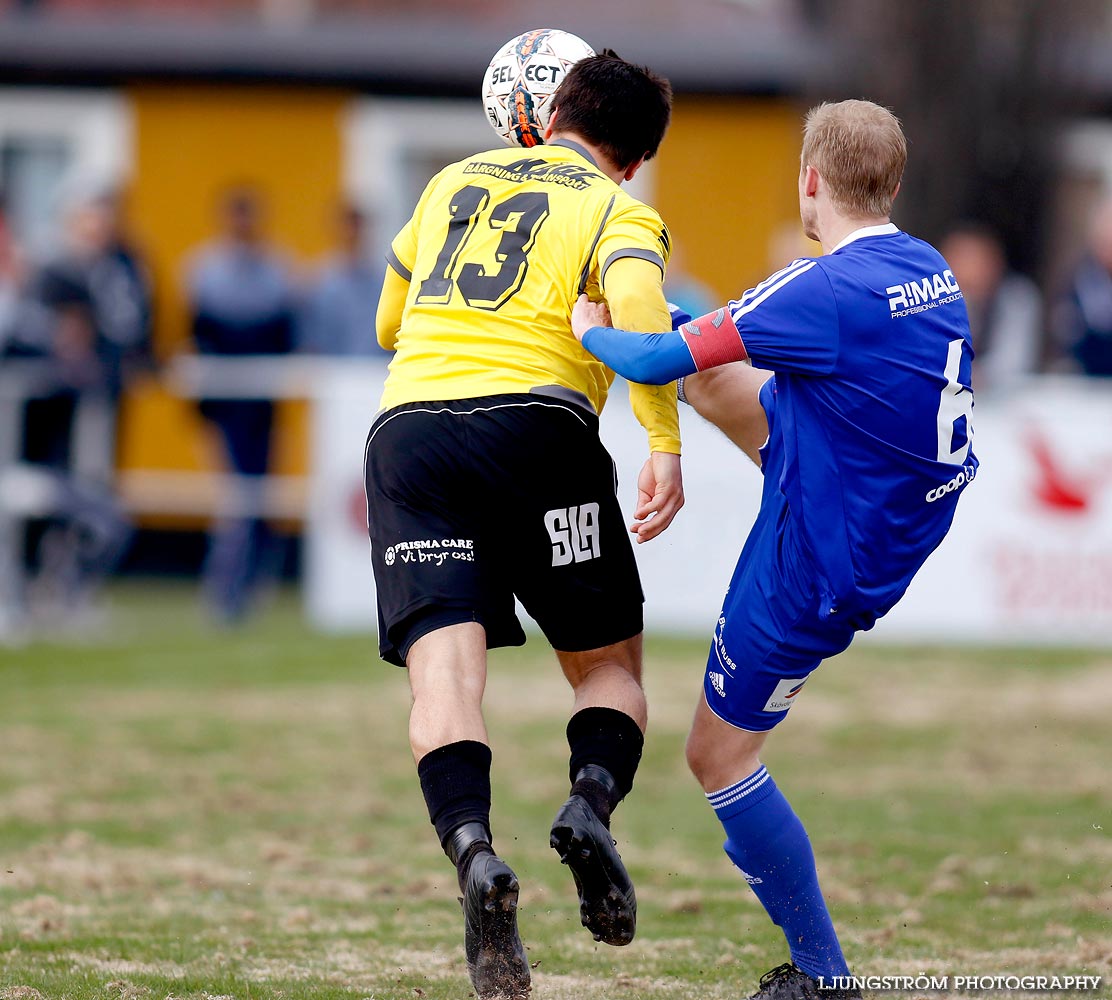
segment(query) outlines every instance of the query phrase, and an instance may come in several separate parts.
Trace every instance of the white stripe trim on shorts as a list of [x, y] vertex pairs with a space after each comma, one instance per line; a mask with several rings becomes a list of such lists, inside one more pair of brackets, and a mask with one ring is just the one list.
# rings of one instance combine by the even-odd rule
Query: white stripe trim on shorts
[[507, 403], [501, 403], [488, 406], [480, 406], [467, 410], [456, 410], [449, 407], [431, 408], [417, 407], [392, 414], [376, 426], [369, 434], [364, 456], [364, 468], [370, 442], [380, 429], [395, 418], [408, 414], [419, 413], [428, 413], [432, 414], [447, 413], [459, 416], [470, 415], [479, 412], [488, 412], [503, 408], [541, 406], [556, 408], [569, 413], [581, 422], [584, 426], [589, 428], [587, 421], [573, 410], [570, 405], [557, 402], [550, 403], [538, 400]]

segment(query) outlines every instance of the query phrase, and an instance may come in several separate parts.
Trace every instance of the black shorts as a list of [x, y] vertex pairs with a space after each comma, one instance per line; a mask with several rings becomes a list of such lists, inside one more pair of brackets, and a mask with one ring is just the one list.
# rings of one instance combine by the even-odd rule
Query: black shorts
[[598, 417], [576, 404], [538, 394], [506, 394], [459, 400], [404, 404], [379, 414], [368, 435], [365, 471], [372, 559], [378, 595], [380, 653], [385, 660], [402, 666], [414, 641], [437, 628], [474, 620], [485, 626], [488, 647], [524, 644], [525, 637], [515, 613], [515, 594], [557, 651], [586, 651], [622, 641], [643, 631], [643, 596], [632, 547], [616, 496], [614, 463], [598, 437]]

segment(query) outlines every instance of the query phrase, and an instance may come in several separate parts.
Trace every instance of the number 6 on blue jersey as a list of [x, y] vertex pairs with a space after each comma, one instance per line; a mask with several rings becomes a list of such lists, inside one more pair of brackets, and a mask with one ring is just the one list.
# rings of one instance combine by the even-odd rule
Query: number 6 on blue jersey
[[966, 459], [971, 448], [973, 395], [959, 380], [964, 340], [959, 338], [949, 342], [944, 374], [948, 384], [941, 391], [937, 418], [938, 440], [937, 461], [944, 464], [962, 465]]

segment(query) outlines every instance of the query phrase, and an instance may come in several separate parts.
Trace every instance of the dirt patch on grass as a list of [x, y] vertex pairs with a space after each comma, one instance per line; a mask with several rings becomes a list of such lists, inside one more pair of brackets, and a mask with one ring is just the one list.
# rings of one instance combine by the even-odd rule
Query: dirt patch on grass
[[32, 987], [24, 985], [16, 985], [0, 990], [0, 1000], [44, 1000], [43, 994], [38, 990]]
[[[370, 671], [365, 685], [342, 673], [321, 683], [227, 688], [215, 669], [208, 689], [190, 674], [193, 653], [158, 665], [167, 687], [99, 688], [83, 666], [73, 682], [47, 688], [12, 720], [9, 760], [0, 762], [0, 835], [8, 838], [0, 874], [6, 989], [72, 980], [53, 1000], [144, 1000], [128, 990], [158, 981], [147, 1000], [174, 994], [312, 995], [327, 1000], [461, 1000], [469, 992], [453, 874], [428, 824], [406, 744], [407, 686], [400, 672]], [[1101, 874], [1112, 866], [1106, 764], [1112, 741], [1102, 731], [1112, 708], [1112, 672], [1102, 658], [1004, 670], [980, 653], [927, 655], [871, 649], [823, 666], [770, 744], [773, 771], [805, 818], [812, 810], [824, 886], [848, 949], [872, 972], [915, 973], [946, 961], [952, 971], [1107, 971], [1112, 937], [1091, 931], [1107, 917], [1112, 891]], [[548, 823], [567, 790], [565, 727], [572, 695], [551, 654], [534, 640], [521, 660], [495, 660], [488, 687], [487, 714], [495, 747], [495, 827], [523, 883], [522, 933], [536, 968], [534, 1000], [733, 1000], [756, 989], [759, 974], [783, 958], [783, 941], [719, 846], [722, 834], [683, 763], [680, 746], [699, 692], [705, 645], [666, 644], [648, 656], [649, 746], [634, 794], [618, 815], [614, 834], [638, 881], [643, 933], [627, 950], [601, 947], [579, 925], [574, 889], [547, 846]], [[246, 654], [242, 641], [215, 636], [205, 655], [233, 662]], [[951, 811], [926, 829], [920, 790], [933, 809]], [[991, 823], [1013, 804], [1031, 823]], [[159, 656], [162, 637], [130, 655]], [[304, 646], [327, 659], [327, 638]], [[836, 828], [819, 820], [830, 808], [842, 818]], [[33, 948], [20, 941], [22, 931], [40, 935]], [[0, 995], [0, 1000], [41, 1000], [37, 995]], [[41, 825], [37, 844], [24, 825]]]
[[77, 969], [84, 969], [105, 976], [113, 977], [118, 981], [123, 981], [124, 977], [147, 976], [157, 976], [172, 979], [181, 979], [187, 976], [190, 970], [176, 963], [167, 961], [151, 962], [107, 958], [81, 951], [68, 951], [57, 955], [58, 959], [67, 963]]

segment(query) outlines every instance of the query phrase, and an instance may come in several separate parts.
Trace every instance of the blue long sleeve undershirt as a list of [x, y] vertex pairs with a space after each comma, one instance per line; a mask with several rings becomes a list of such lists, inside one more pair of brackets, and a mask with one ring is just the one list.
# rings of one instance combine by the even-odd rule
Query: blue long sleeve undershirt
[[662, 385], [696, 372], [697, 368], [689, 350], [679, 333], [674, 331], [644, 334], [631, 331], [593, 326], [583, 337], [583, 346], [611, 369], [630, 381], [650, 385]]

